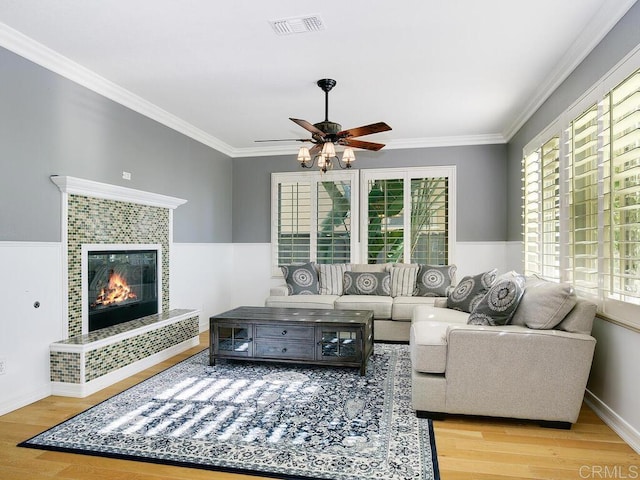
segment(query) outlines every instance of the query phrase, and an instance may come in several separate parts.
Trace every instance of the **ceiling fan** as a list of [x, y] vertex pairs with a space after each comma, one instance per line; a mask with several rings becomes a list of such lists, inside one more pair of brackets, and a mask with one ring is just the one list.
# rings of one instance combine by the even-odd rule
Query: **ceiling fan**
[[[317, 157], [321, 157], [318, 161], [319, 167], [324, 171], [331, 166], [331, 158], [336, 158], [334, 145], [346, 146], [343, 160], [347, 166], [340, 168], [350, 168], [355, 157], [351, 148], [358, 148], [367, 150], [378, 151], [386, 145], [384, 144], [355, 139], [359, 137], [391, 130], [387, 123], [381, 122], [345, 130], [337, 123], [328, 120], [329, 91], [338, 83], [332, 79], [322, 79], [317, 81], [317, 85], [325, 92], [325, 120], [314, 124], [302, 119], [291, 118], [289, 119], [311, 133], [311, 138], [295, 139], [257, 140], [257, 142], [284, 141], [290, 141], [309, 142], [315, 144], [309, 149], [302, 147], [298, 155], [298, 159], [303, 167], [310, 168]], [[312, 158], [313, 162], [309, 165]]]

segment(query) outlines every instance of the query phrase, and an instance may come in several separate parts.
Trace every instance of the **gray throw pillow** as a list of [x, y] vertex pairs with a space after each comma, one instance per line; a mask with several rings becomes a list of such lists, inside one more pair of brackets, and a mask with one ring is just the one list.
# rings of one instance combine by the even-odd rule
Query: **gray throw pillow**
[[572, 285], [565, 283], [559, 283], [548, 281], [534, 277], [527, 277], [524, 294], [512, 320], [512, 324], [523, 325], [533, 329], [553, 329], [566, 317], [576, 304], [577, 298]]
[[416, 283], [416, 291], [415, 296], [436, 297], [446, 297], [451, 286], [455, 283], [456, 265], [419, 265]]
[[354, 272], [346, 271], [344, 274], [344, 295], [373, 295], [390, 296], [390, 274], [379, 272]]
[[280, 267], [286, 282], [289, 295], [310, 295], [319, 293], [318, 276], [314, 265], [311, 262], [303, 265], [289, 265]]
[[488, 291], [496, 279], [497, 268], [489, 271], [478, 274], [474, 276], [465, 276], [449, 294], [447, 298], [447, 308], [458, 310], [470, 313], [480, 301]]
[[524, 292], [525, 284], [525, 277], [514, 272], [511, 272], [501, 276], [496, 280], [487, 293], [474, 308], [471, 313], [468, 320], [468, 324], [493, 326], [504, 325], [508, 324], [517, 308]]

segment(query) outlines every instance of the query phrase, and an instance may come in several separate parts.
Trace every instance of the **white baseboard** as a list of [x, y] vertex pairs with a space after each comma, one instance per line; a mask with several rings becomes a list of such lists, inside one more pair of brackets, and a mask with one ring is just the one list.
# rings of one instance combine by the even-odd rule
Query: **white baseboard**
[[613, 430], [634, 450], [640, 454], [640, 433], [591, 392], [587, 388], [584, 399], [586, 404]]
[[145, 369], [153, 366], [199, 344], [199, 337], [194, 337], [181, 343], [150, 356], [124, 367], [109, 373], [89, 382], [82, 384], [75, 384], [59, 382], [51, 382], [51, 394], [56, 395], [83, 398], [117, 382], [125, 379]]
[[0, 416], [23, 407], [37, 401], [47, 397], [51, 395], [51, 389], [49, 385], [20, 396], [19, 398], [11, 399], [5, 402], [0, 403]]

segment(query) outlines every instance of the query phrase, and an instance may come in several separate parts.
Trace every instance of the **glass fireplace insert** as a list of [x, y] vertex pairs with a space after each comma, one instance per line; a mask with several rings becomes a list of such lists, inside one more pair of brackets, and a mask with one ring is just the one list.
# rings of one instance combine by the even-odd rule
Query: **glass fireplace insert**
[[87, 251], [87, 291], [88, 331], [90, 332], [153, 314], [158, 313], [158, 250], [117, 249], [119, 250]]

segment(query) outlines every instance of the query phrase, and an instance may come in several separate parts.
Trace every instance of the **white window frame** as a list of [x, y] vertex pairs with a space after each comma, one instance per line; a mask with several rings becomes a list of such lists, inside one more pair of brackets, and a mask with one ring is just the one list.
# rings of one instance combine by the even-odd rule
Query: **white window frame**
[[359, 170], [350, 169], [349, 170], [331, 171], [324, 173], [320, 171], [290, 172], [275, 172], [271, 174], [271, 254], [272, 276], [277, 277], [281, 276], [278, 260], [278, 184], [285, 182], [305, 182], [311, 184], [310, 215], [310, 261], [314, 263], [317, 259], [317, 217], [318, 213], [317, 192], [317, 184], [326, 181], [342, 181], [347, 180], [351, 182], [351, 215], [350, 248], [351, 263], [358, 263], [358, 256], [359, 222], [357, 217], [359, 210], [358, 200], [359, 182]]
[[[594, 104], [600, 109], [601, 103], [610, 92], [640, 67], [640, 45], [631, 52], [543, 131], [528, 143], [523, 150], [523, 159], [535, 151], [552, 136], [559, 135], [560, 139], [560, 209], [561, 229], [560, 236], [561, 248], [560, 263], [561, 281], [571, 281], [572, 276], [568, 266], [569, 245], [568, 236], [570, 225], [569, 218], [571, 189], [569, 171], [571, 167], [569, 156], [569, 130], [572, 121]], [[598, 315], [607, 320], [636, 331], [640, 331], [640, 305], [613, 299], [608, 285], [605, 285], [606, 270], [605, 266], [604, 243], [600, 240], [598, 276], [598, 295], [586, 297], [598, 305]], [[599, 183], [598, 202], [598, 216], [603, 217], [605, 208], [602, 193], [603, 174], [602, 157], [599, 153], [598, 179]], [[600, 217], [599, 226], [603, 224]], [[523, 257], [525, 252], [523, 247]]]
[[[410, 221], [411, 201], [411, 179], [448, 177], [448, 247], [448, 264], [455, 263], [456, 225], [456, 166], [405, 167], [361, 170], [361, 177], [360, 182], [362, 186], [360, 193], [360, 203], [361, 207], [360, 216], [361, 247], [360, 258], [368, 259], [368, 182], [375, 180], [404, 179], [404, 230], [408, 233], [411, 229]], [[411, 251], [411, 235], [404, 235], [404, 253]], [[412, 259], [405, 257], [405, 263], [410, 263]]]

